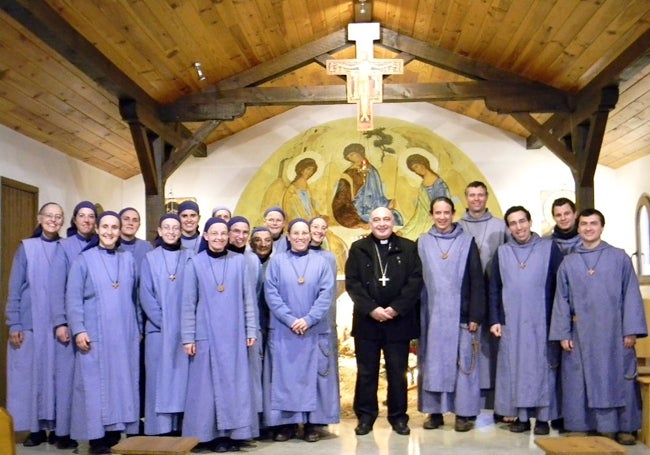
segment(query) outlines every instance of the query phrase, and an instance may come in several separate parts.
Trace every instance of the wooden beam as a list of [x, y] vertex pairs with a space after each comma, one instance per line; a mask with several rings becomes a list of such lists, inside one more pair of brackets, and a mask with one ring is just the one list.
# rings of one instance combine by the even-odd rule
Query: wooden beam
[[492, 66], [455, 53], [446, 49], [432, 45], [382, 27], [379, 45], [395, 52], [404, 52], [414, 56], [418, 60], [428, 64], [472, 79], [534, 84], [541, 86], [546, 86], [513, 73]]
[[585, 139], [581, 148], [575, 151], [576, 153], [578, 166], [574, 174], [576, 197], [576, 204], [577, 208], [582, 209], [595, 206], [594, 188], [595, 186], [594, 178], [608, 119], [609, 112], [614, 109], [618, 100], [618, 86], [602, 88], [601, 101], [597, 110], [591, 117]]
[[[162, 122], [158, 114], [159, 104], [109, 60], [91, 43], [67, 23], [47, 2], [38, 0], [2, 0], [1, 7], [5, 12], [78, 68], [99, 85], [119, 100], [126, 99], [134, 100], [137, 105], [137, 115], [122, 114], [124, 119], [130, 124], [136, 120], [145, 127], [174, 146], [179, 146], [186, 140], [192, 137], [191, 131], [182, 125], [169, 125]], [[205, 145], [201, 146], [197, 145], [197, 153], [205, 153]]]
[[562, 141], [544, 129], [530, 114], [518, 113], [519, 114], [511, 114], [518, 122], [532, 134], [536, 134], [544, 141], [544, 145], [548, 148], [562, 161], [573, 170], [576, 168], [576, 158]]
[[331, 34], [288, 52], [280, 56], [237, 74], [229, 78], [222, 80], [213, 86], [216, 89], [229, 89], [246, 87], [259, 85], [270, 80], [275, 79], [293, 70], [313, 61], [318, 57], [324, 54], [337, 51], [353, 45], [347, 42], [346, 31], [344, 28]]
[[171, 153], [168, 159], [164, 163], [162, 169], [162, 175], [165, 180], [180, 166], [194, 149], [202, 147], [205, 148], [204, 140], [218, 127], [221, 121], [215, 120], [211, 120], [203, 123], [193, 136], [185, 141]]
[[[567, 112], [571, 109], [572, 101], [570, 96], [558, 90], [537, 85], [481, 81], [470, 82], [393, 84], [385, 84], [383, 90], [383, 102], [451, 101], [484, 99], [490, 108], [502, 113], [521, 112]], [[254, 87], [224, 90], [216, 90], [209, 93], [202, 92], [186, 96], [175, 102], [162, 107], [159, 112], [163, 120], [173, 119], [185, 122], [203, 121], [212, 119], [221, 120], [231, 120], [229, 115], [224, 116], [222, 106], [249, 106], [347, 104], [346, 86], [342, 84], [338, 85], [299, 87]]]
[[154, 108], [158, 105], [152, 98], [108, 59], [90, 42], [67, 23], [47, 2], [38, 0], [2, 0], [2, 8], [5, 12], [86, 74], [90, 78], [118, 99], [126, 97], [135, 99], [140, 103]]
[[158, 186], [157, 181], [157, 170], [153, 158], [153, 151], [151, 147], [151, 143], [152, 139], [150, 135], [150, 131], [143, 125], [136, 121], [128, 122], [139, 163], [145, 187], [145, 195], [155, 195], [161, 190]]
[[[629, 77], [629, 68], [638, 69], [640, 62], [648, 59], [650, 44], [650, 28], [640, 36], [615, 59], [588, 83], [575, 97], [576, 108], [572, 115], [574, 121], [580, 122], [588, 118], [597, 110], [601, 100], [600, 92], [604, 87], [616, 84], [621, 77]], [[543, 125], [546, 130], [553, 131], [556, 136], [560, 137], [570, 133], [571, 125], [568, 114], [558, 113], [549, 118]], [[537, 137], [530, 137], [527, 141], [527, 148], [541, 148], [541, 143]]]
[[155, 177], [157, 186], [160, 190], [154, 194], [147, 193], [145, 200], [146, 207], [146, 211], [145, 215], [147, 231], [146, 237], [148, 241], [152, 241], [156, 238], [158, 225], [160, 217], [164, 214], [164, 187], [166, 180], [162, 174], [162, 165], [166, 152], [167, 144], [160, 138], [156, 138], [151, 141], [152, 162], [157, 170]]
[[[140, 104], [132, 99], [120, 99], [119, 102], [120, 113], [124, 121], [128, 123], [134, 122], [138, 122], [145, 126], [160, 137], [166, 142], [175, 147], [179, 147], [184, 144], [193, 137], [192, 132], [183, 126], [178, 124], [174, 124], [164, 123], [157, 112], [153, 112], [145, 105]], [[205, 157], [207, 153], [205, 144], [196, 144], [194, 149], [187, 152]]]

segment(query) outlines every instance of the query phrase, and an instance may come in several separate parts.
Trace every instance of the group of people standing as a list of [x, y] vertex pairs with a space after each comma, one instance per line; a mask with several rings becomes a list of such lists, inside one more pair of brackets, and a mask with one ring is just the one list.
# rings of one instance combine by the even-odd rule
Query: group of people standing
[[75, 207], [67, 239], [58, 237], [65, 218], [60, 204], [48, 203], [39, 209], [37, 230], [20, 244], [12, 268], [6, 316], [10, 334], [8, 368], [8, 407], [18, 431], [30, 431], [24, 446], [35, 446], [48, 441], [63, 449], [77, 447], [77, 440], [88, 440], [91, 454], [108, 453], [124, 434], [181, 435], [197, 437], [207, 448], [219, 452], [236, 451], [247, 441], [262, 434], [283, 442], [300, 433], [310, 443], [320, 440], [320, 427], [339, 421], [337, 345], [334, 318], [336, 268], [334, 255], [320, 248], [328, 226], [325, 218], [291, 220], [286, 236], [283, 210], [274, 206], [265, 212], [265, 225], [252, 229], [246, 217], [232, 216], [229, 210], [218, 206], [199, 233], [200, 209], [193, 200], [180, 203], [177, 214], [169, 213], [160, 218], [155, 246], [134, 237], [140, 225], [140, 216], [134, 208], [97, 213], [94, 204], [84, 200]]
[[503, 221], [493, 217], [486, 207], [488, 194], [486, 185], [478, 181], [470, 183], [465, 191], [468, 210], [456, 223], [454, 202], [446, 196], [433, 198], [429, 208], [434, 225], [414, 243], [393, 233], [394, 218], [388, 208], [375, 208], [370, 217], [371, 235], [352, 244], [346, 270], [346, 286], [354, 303], [353, 331], [359, 373], [353, 406], [358, 419], [357, 436], [371, 431], [378, 412], [376, 392], [380, 350], [384, 355], [388, 385], [388, 420], [396, 434], [409, 434], [405, 377], [410, 338], [418, 338], [418, 409], [427, 415], [423, 427], [431, 430], [444, 426], [443, 413], [455, 413], [455, 431], [470, 431], [481, 408], [494, 408], [494, 420], [508, 423], [510, 431], [517, 433], [533, 430], [536, 435], [549, 435], [551, 425], [559, 430], [611, 434], [620, 444], [635, 444], [634, 433], [641, 428], [641, 406], [634, 347], [637, 337], [647, 336], [647, 327], [639, 285], [629, 256], [600, 239], [605, 223], [603, 213], [591, 208], [577, 214], [575, 204], [565, 197], [555, 200], [552, 207], [556, 225], [552, 234], [544, 239], [531, 230], [531, 214], [522, 206], [509, 207]]
[[[264, 225], [252, 228], [247, 218], [232, 215], [226, 207], [217, 207], [199, 232], [200, 214], [197, 203], [186, 201], [160, 219], [155, 246], [135, 237], [141, 218], [135, 208], [100, 213], [86, 200], [75, 206], [67, 239], [58, 237], [65, 218], [60, 204], [47, 203], [39, 210], [37, 231], [19, 245], [12, 268], [6, 314], [9, 328], [8, 406], [17, 430], [31, 432], [23, 445], [34, 446], [49, 440], [60, 448], [75, 447], [77, 440], [89, 440], [91, 454], [109, 453], [122, 434], [179, 435], [197, 437], [210, 451], [236, 451], [256, 436], [285, 441], [299, 435], [310, 443], [320, 440], [322, 427], [340, 421], [336, 323], [336, 259], [322, 247], [328, 227], [327, 217], [287, 220], [281, 207], [271, 207], [264, 212]], [[455, 413], [455, 431], [470, 431], [481, 408], [494, 408], [495, 420], [507, 421], [512, 432], [533, 431], [548, 435], [550, 423], [567, 430], [612, 433], [621, 444], [631, 444], [642, 422], [634, 346], [637, 337], [648, 335], [638, 283], [628, 255], [600, 240], [605, 221], [601, 212], [590, 208], [578, 214], [570, 199], [558, 199], [552, 207], [557, 224], [551, 237], [543, 239], [531, 231], [531, 215], [523, 206], [510, 207], [500, 221], [486, 209], [488, 191], [483, 182], [471, 182], [465, 190], [467, 211], [456, 223], [454, 202], [446, 196], [435, 197], [429, 206], [434, 225], [415, 242], [396, 234], [394, 214], [388, 207], [377, 207], [369, 214], [370, 235], [352, 243], [345, 268], [345, 286], [354, 304], [352, 333], [358, 367], [353, 408], [358, 420], [356, 435], [369, 434], [379, 414], [377, 391], [382, 352], [386, 371], [388, 420], [396, 434], [409, 435], [406, 373], [411, 342], [418, 338], [418, 409], [426, 415], [425, 430], [444, 426], [443, 413]]]

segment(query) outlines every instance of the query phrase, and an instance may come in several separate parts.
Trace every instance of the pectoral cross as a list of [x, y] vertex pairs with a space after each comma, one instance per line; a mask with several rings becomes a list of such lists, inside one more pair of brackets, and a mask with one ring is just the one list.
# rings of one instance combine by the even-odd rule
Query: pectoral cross
[[377, 280], [382, 283], [382, 287], [385, 287], [387, 281], [390, 281], [390, 279], [385, 276], [383, 276]]
[[380, 39], [380, 23], [350, 23], [348, 27], [348, 40], [356, 42], [356, 59], [339, 59], [327, 60], [326, 65], [327, 73], [333, 75], [346, 75], [347, 103], [356, 103], [358, 107], [357, 120], [357, 130], [366, 131], [373, 129], [373, 104], [383, 102], [383, 74], [403, 74], [403, 59], [373, 59], [373, 41]]

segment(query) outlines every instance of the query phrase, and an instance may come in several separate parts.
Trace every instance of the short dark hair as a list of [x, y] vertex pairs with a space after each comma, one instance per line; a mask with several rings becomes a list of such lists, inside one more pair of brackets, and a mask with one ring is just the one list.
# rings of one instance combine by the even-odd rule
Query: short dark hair
[[602, 212], [594, 208], [589, 208], [582, 210], [579, 214], [576, 221], [579, 223], [581, 217], [586, 217], [594, 215], [596, 215], [600, 218], [601, 224], [604, 228], [605, 224], [605, 218]]
[[512, 214], [516, 212], [520, 211], [524, 212], [528, 221], [531, 221], [531, 217], [530, 213], [525, 207], [521, 206], [512, 206], [505, 212], [504, 219], [506, 226], [509, 227], [508, 221], [508, 217]]
[[430, 204], [430, 208], [429, 213], [433, 214], [433, 208], [434, 204], [441, 201], [445, 202], [451, 206], [452, 212], [453, 213], [455, 213], [455, 207], [453, 201], [449, 198], [445, 196], [440, 196], [433, 199]]
[[554, 212], [554, 208], [556, 207], [560, 207], [564, 205], [569, 205], [573, 213], [577, 212], [576, 211], [576, 207], [575, 203], [571, 200], [565, 197], [561, 197], [556, 199], [555, 199], [552, 204], [552, 213]]
[[482, 181], [472, 181], [466, 186], [465, 190], [465, 194], [467, 197], [467, 190], [470, 188], [483, 188], [487, 197], [489, 194], [487, 187]]

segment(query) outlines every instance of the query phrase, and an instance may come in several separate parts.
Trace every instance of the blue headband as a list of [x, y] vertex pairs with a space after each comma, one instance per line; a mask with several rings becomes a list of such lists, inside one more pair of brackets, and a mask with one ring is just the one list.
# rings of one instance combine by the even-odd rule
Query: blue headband
[[70, 227], [66, 231], [67, 238], [73, 236], [78, 232], [78, 230], [74, 222], [74, 220], [77, 215], [82, 208], [86, 208], [91, 209], [97, 218], [97, 213], [96, 206], [92, 202], [85, 200], [87, 201], [82, 201], [78, 203], [75, 207], [73, 211]]
[[[207, 232], [210, 227], [215, 224], [219, 223], [224, 225], [227, 227], [228, 225], [226, 221], [220, 218], [216, 217], [212, 217], [206, 221], [204, 228], [204, 232]], [[202, 235], [200, 242], [199, 247], [197, 252], [200, 253], [208, 248], [208, 243]]]
[[139, 218], [140, 216], [140, 214], [137, 209], [136, 209], [132, 207], [125, 207], [127, 208], [123, 208], [118, 214], [118, 216], [121, 220], [122, 215], [127, 211], [131, 210], [136, 212], [138, 215]]
[[293, 226], [294, 225], [299, 222], [305, 223], [308, 227], [309, 226], [309, 222], [306, 219], [302, 218], [296, 218], [292, 220], [291, 220], [288, 226], [288, 230], [290, 231]]
[[171, 213], [167, 213], [159, 218], [159, 227], [165, 219], [172, 219], [178, 221], [180, 224], [180, 218], [177, 214]]
[[198, 204], [193, 201], [187, 200], [185, 201], [184, 201], [178, 205], [178, 214], [180, 215], [183, 211], [188, 210], [192, 210], [196, 212], [197, 214], [200, 213]]
[[213, 208], [212, 212], [212, 216], [214, 217], [216, 213], [216, 212], [224, 210], [225, 211], [227, 211], [230, 216], [232, 216], [232, 212], [231, 211], [228, 207], [224, 206], [217, 206]]
[[236, 217], [232, 217], [227, 224], [228, 228], [230, 229], [235, 223], [242, 222], [250, 226], [249, 220], [242, 216], [234, 216]]
[[251, 233], [251, 237], [255, 235], [256, 233], [261, 232], [267, 232], [270, 234], [271, 232], [267, 227], [263, 226], [258, 226], [253, 229]]
[[281, 214], [283, 218], [287, 219], [286, 218], [285, 212], [283, 211], [281, 207], [277, 206], [273, 206], [265, 210], [264, 215], [265, 218], [269, 213], [273, 212], [277, 212]]

